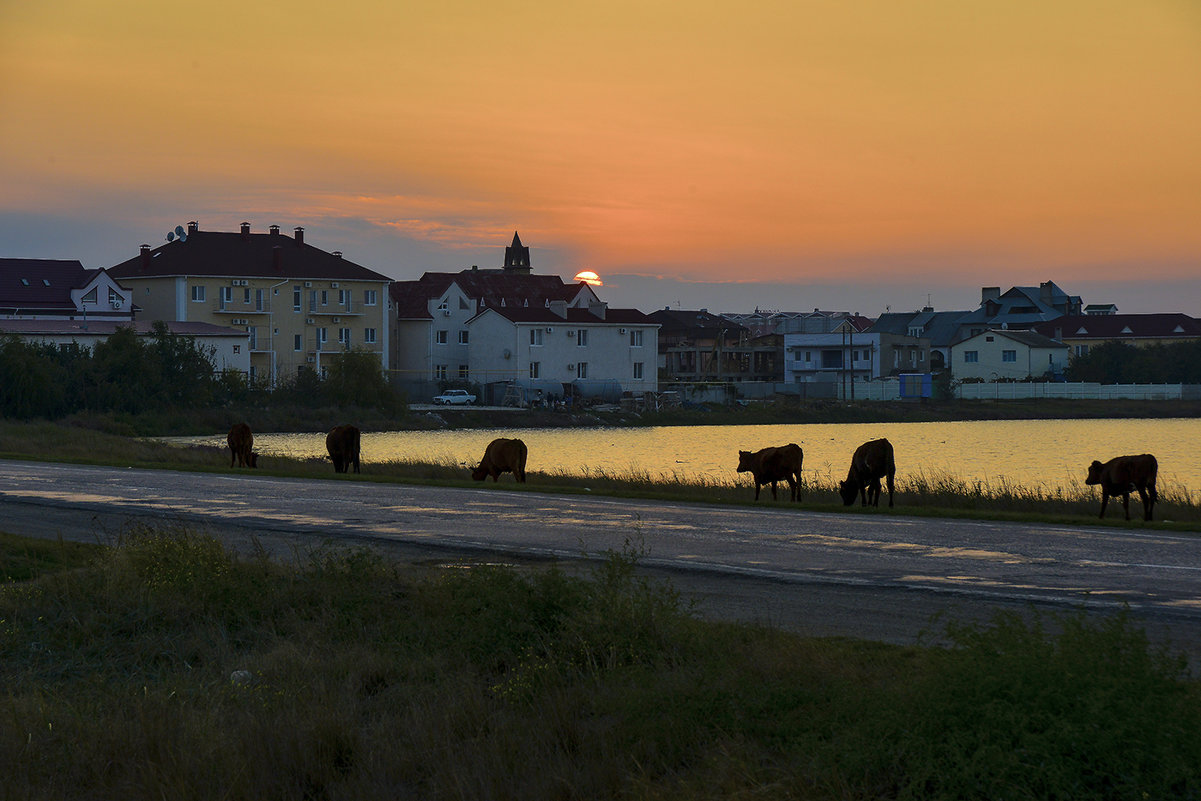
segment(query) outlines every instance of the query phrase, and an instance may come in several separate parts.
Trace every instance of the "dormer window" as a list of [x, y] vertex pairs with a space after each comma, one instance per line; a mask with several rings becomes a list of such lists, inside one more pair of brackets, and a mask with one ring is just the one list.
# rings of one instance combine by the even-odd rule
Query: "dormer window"
[[97, 304], [97, 289], [94, 287], [81, 298], [81, 302], [86, 304], [88, 303], [93, 304]]
[[50, 282], [49, 280], [44, 278], [45, 279], [42, 279], [43, 284], [46, 288], [50, 286]]

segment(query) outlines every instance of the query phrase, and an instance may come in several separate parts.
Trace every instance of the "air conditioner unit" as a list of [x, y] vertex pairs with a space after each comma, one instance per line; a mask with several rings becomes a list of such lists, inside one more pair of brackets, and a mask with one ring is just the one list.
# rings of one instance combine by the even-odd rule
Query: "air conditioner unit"
[[339, 288], [339, 283], [337, 282], [331, 282], [330, 286], [335, 289]]
[[306, 318], [306, 321], [305, 321], [307, 325], [311, 325], [315, 324], [315, 319], [313, 318]]
[[570, 337], [574, 337], [575, 335], [575, 331], [573, 330], [568, 330], [567, 332], [567, 336]]
[[444, 309], [443, 312], [444, 316], [448, 317], [451, 316], [451, 310], [449, 309]]
[[621, 335], [625, 335], [627, 332], [626, 328], [622, 328], [618, 330]]
[[306, 357], [306, 362], [309, 363], [314, 363], [315, 361], [315, 357], [310, 355]]
[[333, 323], [340, 323], [340, 318], [338, 317], [333, 317], [332, 320]]
[[111, 305], [114, 310], [119, 310], [122, 304], [120, 300], [111, 300]]
[[569, 371], [574, 371], [577, 365], [573, 364], [568, 364], [566, 368]]
[[547, 333], [553, 333], [554, 329], [553, 327], [549, 326], [545, 329], [546, 334]]
[[311, 288], [312, 286], [312, 282], [310, 281], [305, 281], [304, 283], [304, 287], [307, 288]]

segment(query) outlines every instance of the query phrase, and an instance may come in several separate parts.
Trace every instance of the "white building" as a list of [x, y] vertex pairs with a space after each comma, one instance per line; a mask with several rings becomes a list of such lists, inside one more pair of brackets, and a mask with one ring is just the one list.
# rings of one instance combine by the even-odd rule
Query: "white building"
[[981, 379], [987, 381], [1006, 379], [1020, 379], [1060, 375], [1068, 362], [1069, 346], [1040, 334], [1028, 331], [995, 329], [982, 332], [952, 345], [949, 365], [954, 379]]

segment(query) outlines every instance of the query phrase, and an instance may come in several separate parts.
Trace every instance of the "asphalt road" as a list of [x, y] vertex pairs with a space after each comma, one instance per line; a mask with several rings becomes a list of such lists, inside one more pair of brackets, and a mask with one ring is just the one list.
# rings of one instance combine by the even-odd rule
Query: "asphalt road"
[[468, 488], [424, 487], [354, 481], [272, 478], [248, 471], [208, 474], [0, 461], [0, 529], [11, 533], [110, 542], [133, 523], [184, 525], [219, 536], [237, 550], [264, 549], [284, 559], [325, 543], [370, 545], [408, 561], [433, 563], [495, 561], [520, 564], [552, 559], [577, 567], [630, 544], [644, 553], [640, 562], [649, 573], [668, 577], [705, 617], [764, 623], [809, 635], [850, 636], [899, 643], [939, 640], [944, 620], [987, 619], [998, 609], [1111, 612], [1127, 607], [1153, 637], [1189, 654], [1193, 666], [1201, 665], [1201, 537], [1128, 529], [921, 519], [880, 513], [867, 515], [817, 513], [764, 500], [755, 508], [697, 505], [519, 492], [504, 483]]

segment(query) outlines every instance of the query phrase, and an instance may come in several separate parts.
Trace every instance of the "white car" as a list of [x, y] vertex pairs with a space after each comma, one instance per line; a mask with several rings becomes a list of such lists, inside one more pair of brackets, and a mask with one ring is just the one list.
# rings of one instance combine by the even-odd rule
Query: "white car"
[[433, 403], [440, 405], [467, 405], [475, 403], [477, 397], [463, 390], [456, 390], [452, 389], [446, 391], [442, 394], [433, 398]]

